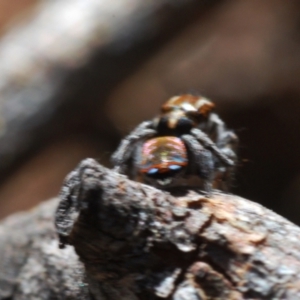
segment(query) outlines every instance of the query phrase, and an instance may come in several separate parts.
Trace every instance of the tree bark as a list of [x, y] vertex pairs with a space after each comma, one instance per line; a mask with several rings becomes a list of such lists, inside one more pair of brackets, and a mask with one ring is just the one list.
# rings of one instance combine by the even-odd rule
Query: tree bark
[[[60, 199], [55, 199], [43, 204], [32, 211], [11, 216], [0, 225], [0, 299], [127, 299], [172, 299], [176, 300], [213, 299], [300, 299], [300, 229], [282, 217], [256, 203], [232, 195], [215, 192], [209, 198], [195, 191], [178, 190], [171, 194], [140, 183], [130, 181], [124, 176], [105, 168], [92, 159], [86, 159], [67, 177], [61, 191]], [[59, 243], [54, 227], [55, 220]]]
[[58, 248], [57, 237], [54, 228], [54, 214], [60, 199], [53, 199], [39, 206], [32, 211], [24, 213], [19, 213], [7, 218], [0, 226], [0, 300], [16, 299], [21, 300], [72, 299], [91, 300], [87, 286], [84, 280], [84, 268], [71, 246], [62, 251]]
[[85, 267], [90, 290], [96, 299], [290, 299], [300, 299], [300, 229], [296, 226], [280, 216], [256, 203], [235, 196], [215, 192], [208, 198], [195, 191], [176, 190], [173, 195], [142, 184], [130, 181], [124, 176], [102, 167], [95, 160], [87, 159], [67, 178], [61, 193], [61, 199], [56, 216], [56, 224], [61, 248], [68, 244], [73, 245]]

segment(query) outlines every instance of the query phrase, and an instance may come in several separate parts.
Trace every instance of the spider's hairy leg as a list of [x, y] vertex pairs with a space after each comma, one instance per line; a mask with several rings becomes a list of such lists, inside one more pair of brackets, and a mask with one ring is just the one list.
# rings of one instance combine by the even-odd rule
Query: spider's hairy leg
[[212, 136], [214, 137], [213, 140], [218, 148], [224, 153], [227, 158], [232, 159], [235, 163], [237, 156], [236, 158], [236, 153], [238, 145], [238, 138], [235, 133], [231, 130], [227, 129], [225, 124], [216, 113], [211, 113], [208, 119], [206, 131], [202, 129], [205, 129], [203, 128], [198, 128], [205, 132], [211, 137]]
[[239, 142], [239, 140], [235, 133], [232, 131], [228, 130], [223, 132], [220, 138], [219, 148], [221, 148], [223, 153], [229, 158], [235, 161], [237, 160], [237, 156], [236, 154]]
[[203, 180], [203, 190], [209, 195], [212, 189], [212, 182], [214, 174], [213, 163], [213, 158], [210, 151], [206, 150], [196, 139], [194, 136], [187, 134], [181, 137], [190, 153], [190, 158], [191, 164], [196, 166], [196, 171], [200, 176]]
[[234, 166], [235, 162], [231, 159], [219, 148], [217, 146], [208, 136], [208, 135], [204, 133], [204, 132], [197, 128], [193, 128], [191, 131], [191, 135], [195, 137], [196, 140], [200, 143], [206, 148], [212, 151], [213, 153], [224, 165], [229, 166]]
[[113, 153], [111, 157], [111, 161], [114, 167], [114, 170], [120, 173], [125, 173], [126, 165], [131, 156], [136, 143], [144, 139], [154, 136], [157, 132], [153, 129], [153, 121], [144, 121], [139, 125], [127, 136], [122, 140], [117, 150]]
[[228, 191], [234, 180], [234, 175], [238, 160], [237, 155], [238, 145], [239, 141], [237, 136], [233, 131], [225, 129], [224, 131], [220, 132], [219, 138], [216, 142], [218, 147], [226, 157], [230, 159], [234, 162], [234, 166], [228, 166], [224, 168], [221, 161], [217, 161], [215, 166], [216, 170], [216, 178], [220, 179], [215, 181], [215, 188], [225, 191]]
[[142, 161], [142, 142], [137, 142], [133, 150], [132, 151], [131, 158], [132, 156], [132, 167], [130, 171], [129, 178], [139, 182], [143, 182], [142, 178], [142, 174], [138, 171], [140, 165]]

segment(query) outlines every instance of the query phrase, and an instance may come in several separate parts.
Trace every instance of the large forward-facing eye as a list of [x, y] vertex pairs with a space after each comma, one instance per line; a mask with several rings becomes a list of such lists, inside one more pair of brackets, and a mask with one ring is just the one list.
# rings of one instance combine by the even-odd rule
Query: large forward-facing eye
[[181, 117], [177, 122], [177, 130], [182, 133], [188, 133], [195, 125], [194, 120], [190, 118], [185, 117]]

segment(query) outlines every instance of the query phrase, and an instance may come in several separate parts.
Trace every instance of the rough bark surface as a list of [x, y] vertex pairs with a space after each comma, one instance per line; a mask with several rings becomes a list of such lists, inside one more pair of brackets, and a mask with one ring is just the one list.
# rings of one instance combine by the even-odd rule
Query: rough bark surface
[[[300, 299], [300, 229], [285, 219], [260, 205], [236, 196], [217, 193], [208, 198], [194, 191], [178, 191], [176, 196], [139, 183], [131, 181], [124, 176], [105, 168], [92, 159], [86, 159], [66, 179], [62, 189], [60, 199], [54, 199], [29, 212], [17, 214], [6, 219], [0, 226], [0, 299], [85, 299], [115, 299], [170, 299], [179, 300], [214, 299]], [[58, 234], [61, 248], [60, 250], [56, 230]]]
[[215, 193], [208, 199], [195, 191], [178, 191], [173, 195], [142, 184], [130, 181], [125, 177], [105, 168], [92, 159], [87, 159], [67, 178], [61, 193], [61, 199], [56, 216], [56, 224], [62, 249], [67, 243], [73, 245], [85, 267], [90, 290], [96, 299], [280, 299], [300, 299], [300, 229], [285, 219], [256, 203], [231, 195]]
[[58, 199], [54, 199], [41, 205], [32, 211], [25, 213], [16, 214], [6, 219], [0, 226], [0, 300], [16, 299], [21, 300], [71, 299], [90, 300], [88, 289], [84, 279], [84, 269], [72, 247], [68, 247], [62, 251], [58, 248], [57, 237], [54, 228], [54, 214], [59, 201]]

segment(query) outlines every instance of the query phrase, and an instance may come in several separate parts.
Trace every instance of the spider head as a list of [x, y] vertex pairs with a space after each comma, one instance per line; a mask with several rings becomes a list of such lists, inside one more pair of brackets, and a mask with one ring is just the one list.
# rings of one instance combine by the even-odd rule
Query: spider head
[[161, 108], [161, 114], [156, 120], [157, 131], [164, 135], [170, 134], [171, 136], [174, 132], [178, 135], [184, 134], [189, 132], [192, 128], [197, 126], [201, 122], [205, 121], [210, 113], [213, 109], [215, 105], [207, 99], [201, 96], [195, 96], [188, 94], [183, 94], [185, 95], [175, 96], [169, 99]]

